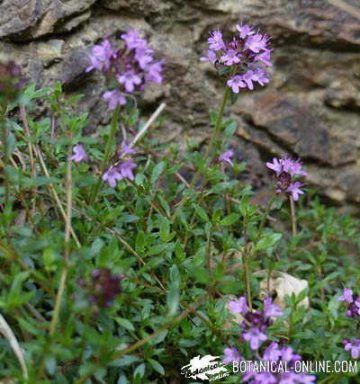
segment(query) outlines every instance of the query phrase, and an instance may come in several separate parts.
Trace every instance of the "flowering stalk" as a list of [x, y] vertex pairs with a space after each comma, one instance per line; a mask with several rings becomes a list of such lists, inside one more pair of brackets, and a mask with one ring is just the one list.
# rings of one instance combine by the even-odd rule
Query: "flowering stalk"
[[[240, 24], [236, 26], [237, 33], [229, 40], [225, 40], [221, 31], [217, 30], [212, 31], [208, 39], [208, 51], [206, 56], [199, 60], [212, 63], [220, 76], [224, 78], [226, 87], [210, 142], [205, 155], [207, 163], [211, 163], [215, 156], [216, 150], [218, 146], [218, 140], [221, 132], [223, 115], [230, 92], [237, 94], [243, 89], [254, 90], [256, 84], [263, 86], [269, 82], [269, 75], [266, 67], [272, 66], [270, 59], [271, 53], [269, 37], [256, 31], [254, 27], [246, 24]], [[194, 186], [199, 176], [199, 171], [194, 176], [191, 186]]]
[[118, 126], [120, 108], [117, 106], [114, 111], [113, 117], [112, 117], [110, 133], [107, 139], [104, 156], [103, 160], [100, 167], [100, 171], [101, 175], [92, 190], [90, 198], [90, 204], [93, 204], [96, 200], [100, 188], [103, 180], [102, 177], [111, 157], [112, 145], [115, 139], [116, 133]]
[[230, 92], [230, 88], [226, 87], [223, 97], [217, 117], [216, 123], [214, 128], [206, 154], [206, 158], [208, 158], [210, 164], [214, 157], [215, 157], [217, 145], [218, 140], [221, 132], [223, 116], [224, 114], [225, 108]]
[[267, 162], [266, 165], [274, 174], [276, 182], [276, 192], [285, 194], [289, 196], [292, 231], [294, 237], [297, 233], [296, 212], [295, 207], [295, 203], [304, 192], [302, 189], [303, 184], [297, 180], [301, 177], [307, 176], [307, 172], [303, 169], [302, 164], [299, 160], [293, 160], [286, 156], [282, 158], [273, 158], [273, 162]]

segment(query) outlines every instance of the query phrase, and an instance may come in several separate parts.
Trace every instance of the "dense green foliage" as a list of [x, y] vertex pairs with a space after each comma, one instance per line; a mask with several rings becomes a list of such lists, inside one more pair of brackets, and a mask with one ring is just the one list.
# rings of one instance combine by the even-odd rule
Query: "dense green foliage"
[[[18, 102], [8, 107], [6, 121], [10, 161], [2, 160], [0, 264], [1, 311], [22, 347], [29, 375], [28, 383], [175, 383], [183, 381], [179, 370], [195, 355], [222, 355], [225, 346], [238, 343], [239, 329], [226, 308], [229, 297], [245, 295], [244, 257], [249, 271], [251, 292], [254, 306], [260, 301], [261, 293], [259, 272], [281, 271], [309, 282], [309, 289], [298, 296], [287, 297], [283, 317], [272, 326], [270, 335], [274, 340], [285, 339], [307, 360], [350, 360], [349, 353], [344, 351], [342, 339], [357, 337], [357, 322], [346, 317], [344, 308], [337, 298], [342, 288], [359, 286], [360, 225], [357, 219], [339, 215], [335, 209], [325, 207], [311, 190], [297, 205], [298, 234], [292, 237], [288, 201], [280, 195], [268, 196], [268, 207], [254, 203], [256, 194], [244, 180], [245, 163], [237, 163], [231, 170], [214, 161], [209, 165], [191, 141], [185, 152], [176, 144], [161, 144], [156, 135], [156, 122], [137, 146], [137, 168], [135, 181], [123, 180], [114, 188], [102, 183], [94, 199], [94, 189], [101, 178], [101, 164], [111, 126], [101, 127], [92, 135], [81, 134], [87, 126], [87, 116], [72, 112], [77, 98], [65, 99], [60, 89], [35, 91], [33, 87], [28, 87]], [[91, 300], [93, 285], [92, 271], [107, 267], [113, 274], [122, 276], [121, 291], [107, 309]], [[0, 377], [25, 382], [19, 362], [7, 339], [1, 338]], [[120, 112], [120, 119], [131, 139], [144, 124], [134, 106]], [[88, 162], [74, 163], [68, 172], [69, 156], [74, 145], [82, 142], [90, 158]], [[319, 382], [336, 383], [360, 382], [354, 375], [344, 373], [339, 375], [319, 375]], [[222, 151], [237, 127], [233, 121], [223, 121]], [[47, 111], [46, 116], [34, 118], [39, 101]], [[55, 309], [62, 278], [65, 283], [57, 314]], [[297, 304], [306, 297], [310, 299], [310, 309]], [[191, 184], [191, 174], [199, 172], [195, 186]], [[239, 377], [233, 376], [226, 382], [239, 382]], [[71, 223], [65, 220], [70, 205]], [[113, 155], [118, 140], [111, 142]], [[246, 348], [240, 344], [241, 352], [246, 355]], [[64, 235], [70, 228], [70, 241]]]

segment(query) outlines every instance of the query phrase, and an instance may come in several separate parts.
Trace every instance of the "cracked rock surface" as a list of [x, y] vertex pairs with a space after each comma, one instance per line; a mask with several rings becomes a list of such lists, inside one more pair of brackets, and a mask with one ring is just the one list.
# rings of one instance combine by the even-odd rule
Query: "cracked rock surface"
[[153, 46], [166, 61], [166, 80], [163, 85], [146, 92], [143, 103], [144, 111], [152, 111], [163, 98], [168, 103], [166, 129], [161, 134], [166, 136], [178, 131], [183, 133], [174, 139], [180, 141], [191, 135], [201, 142], [206, 138], [210, 130], [208, 123], [209, 111], [217, 106], [222, 92], [222, 85], [211, 67], [199, 60], [205, 51], [208, 31], [217, 27], [229, 32], [239, 20], [255, 24], [272, 37], [274, 63], [271, 82], [266, 88], [241, 94], [237, 102], [227, 110], [239, 125], [232, 143], [241, 158], [248, 160], [251, 174], [256, 176], [256, 187], [268, 185], [270, 179], [262, 163], [272, 156], [287, 153], [303, 159], [309, 172], [309, 183], [319, 188], [323, 195], [339, 203], [360, 204], [360, 3], [356, 0], [144, 0], [3, 0], [0, 4], [0, 42], [2, 59], [14, 59], [39, 86], [61, 81], [68, 92], [78, 92], [85, 95], [78, 108], [90, 111], [92, 117], [90, 129], [109, 120], [101, 97], [105, 83], [99, 74], [84, 74], [91, 46], [105, 36], [115, 36], [130, 27], [139, 28], [149, 37]]

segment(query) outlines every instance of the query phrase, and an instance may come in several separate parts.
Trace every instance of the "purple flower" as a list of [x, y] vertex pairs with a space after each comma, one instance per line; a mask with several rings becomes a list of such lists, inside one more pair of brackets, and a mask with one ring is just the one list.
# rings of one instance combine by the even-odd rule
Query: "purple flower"
[[254, 89], [253, 80], [254, 82], [257, 78], [257, 77], [254, 71], [250, 70], [248, 70], [242, 77], [242, 79], [246, 84], [249, 89], [252, 90]]
[[222, 33], [218, 30], [212, 32], [208, 40], [209, 49], [206, 57], [203, 57], [199, 60], [212, 62], [221, 75], [226, 77], [226, 85], [231, 88], [234, 93], [239, 93], [240, 89], [245, 88], [252, 90], [255, 88], [255, 83], [259, 84], [263, 86], [269, 82], [269, 76], [266, 68], [271, 66], [271, 50], [269, 46], [269, 37], [254, 32], [254, 28], [246, 24], [241, 24], [236, 26], [239, 33], [234, 36], [232, 40], [226, 41], [223, 38]]
[[108, 106], [109, 110], [113, 110], [118, 106], [126, 105], [126, 97], [121, 93], [117, 90], [113, 90], [111, 91], [107, 91], [103, 94], [103, 98], [108, 104]]
[[265, 299], [264, 300], [264, 316], [268, 318], [274, 318], [282, 316], [283, 312], [277, 304], [273, 304], [272, 301], [273, 300], [269, 297]]
[[246, 24], [239, 24], [241, 25], [237, 25], [236, 28], [239, 32], [240, 38], [243, 39], [244, 39], [249, 36], [254, 35], [255, 32], [252, 27]]
[[217, 58], [216, 53], [212, 50], [209, 49], [207, 53], [207, 56], [203, 57], [200, 58], [200, 61], [207, 61], [213, 64], [216, 62]]
[[285, 372], [287, 373], [282, 373], [279, 379], [279, 384], [297, 384], [298, 382], [297, 380], [298, 376], [296, 373], [290, 372]]
[[127, 48], [131, 50], [132, 49], [142, 48], [144, 45], [145, 40], [141, 38], [137, 30], [132, 29], [121, 35], [122, 40], [124, 40], [127, 46]]
[[218, 159], [221, 163], [222, 162], [229, 164], [231, 166], [233, 166], [233, 162], [232, 159], [234, 155], [234, 154], [233, 150], [227, 150], [220, 155]]
[[227, 85], [231, 88], [234, 93], [239, 93], [240, 88], [244, 88], [246, 87], [246, 83], [243, 80], [242, 76], [238, 75], [235, 75], [227, 81]]
[[286, 191], [291, 195], [294, 201], [298, 201], [300, 195], [304, 194], [304, 191], [303, 191], [299, 188], [303, 186], [303, 184], [297, 181], [295, 182], [290, 184]]
[[255, 378], [254, 383], [259, 384], [276, 384], [277, 382], [276, 378], [272, 373], [268, 372], [261, 372], [259, 373], [255, 373], [254, 378]]
[[116, 57], [116, 53], [113, 48], [109, 40], [104, 40], [102, 43], [93, 47], [90, 56], [91, 64], [86, 70], [87, 73], [95, 69], [102, 71], [106, 71], [110, 69], [112, 59]]
[[268, 75], [268, 74], [264, 69], [260, 68], [256, 68], [252, 76], [252, 80], [258, 83], [262, 86], [263, 86], [269, 82], [270, 81]]
[[133, 148], [127, 145], [126, 142], [122, 142], [120, 152], [120, 157], [122, 157], [128, 155], [132, 155], [136, 153], [136, 150]]
[[285, 192], [292, 196], [293, 200], [297, 201], [304, 192], [300, 188], [304, 185], [295, 179], [301, 176], [306, 176], [307, 174], [302, 168], [302, 163], [298, 160], [295, 161], [287, 157], [283, 158], [273, 158], [272, 162], [267, 162], [265, 166], [275, 173], [277, 182], [277, 193]]
[[266, 349], [264, 352], [263, 357], [264, 360], [269, 361], [278, 361], [282, 354], [279, 348], [279, 347], [278, 343], [274, 342], [272, 342]]
[[130, 93], [134, 91], [136, 85], [140, 85], [142, 81], [139, 75], [137, 74], [132, 70], [129, 70], [122, 74], [119, 74], [117, 78], [120, 84], [122, 84], [125, 86], [125, 90]]
[[136, 91], [143, 91], [149, 82], [153, 82], [159, 84], [162, 82], [162, 75], [163, 65], [162, 61], [154, 61], [154, 51], [149, 45], [146, 39], [142, 38], [137, 30], [132, 29], [121, 35], [121, 46], [114, 49], [109, 40], [105, 40], [99, 45], [94, 46], [90, 55], [91, 65], [85, 70], [88, 72], [95, 69], [106, 72], [106, 77], [112, 84], [116, 78], [118, 82], [118, 89], [110, 90], [104, 93], [103, 98], [107, 101], [110, 111], [121, 105], [125, 105], [127, 95]]
[[246, 41], [245, 43], [245, 47], [255, 53], [259, 53], [260, 51], [265, 50], [267, 49], [268, 39], [266, 36], [259, 34], [254, 34], [256, 35], [248, 36]]
[[338, 298], [338, 300], [346, 303], [347, 307], [346, 315], [352, 318], [356, 318], [360, 317], [360, 296], [355, 297], [352, 290], [348, 288], [344, 288], [343, 295]]
[[252, 350], [256, 350], [260, 347], [263, 342], [267, 340], [267, 335], [264, 333], [259, 330], [261, 329], [256, 328], [252, 328], [247, 331], [248, 332], [243, 333], [243, 339], [249, 343]]
[[315, 382], [316, 378], [317, 377], [313, 375], [303, 374], [297, 374], [297, 379], [296, 383], [301, 384], [311, 384]]
[[343, 293], [344, 294], [337, 299], [340, 301], [344, 301], [350, 304], [351, 303], [354, 301], [353, 297], [353, 293], [352, 289], [348, 288], [344, 288]]
[[266, 50], [260, 53], [255, 56], [255, 61], [259, 61], [266, 65], [266, 66], [271, 67], [272, 65], [271, 60], [270, 62], [271, 56], [271, 51], [267, 49]]
[[121, 175], [121, 179], [126, 178], [130, 180], [134, 180], [135, 178], [134, 173], [133, 175], [133, 170], [137, 167], [136, 163], [132, 160], [126, 160], [128, 161], [121, 162], [118, 166], [118, 170]]
[[88, 156], [85, 151], [82, 145], [80, 144], [78, 144], [74, 146], [73, 151], [73, 155], [70, 157], [72, 161], [78, 162], [85, 161], [88, 159]]
[[354, 339], [352, 340], [344, 340], [345, 347], [344, 345], [344, 347], [345, 351], [349, 351], [353, 359], [358, 359], [360, 356], [360, 339]]
[[235, 64], [240, 63], [240, 54], [234, 49], [228, 49], [223, 56], [221, 56], [220, 60], [223, 64], [227, 66], [231, 66]]
[[91, 276], [92, 278], [90, 290], [91, 290], [91, 301], [99, 306], [104, 307], [109, 307], [115, 299], [117, 295], [121, 292], [121, 284], [122, 276], [117, 275], [113, 275], [110, 269], [106, 268], [101, 268], [93, 271]]
[[223, 360], [224, 364], [229, 364], [235, 361], [239, 361], [238, 362], [242, 360], [242, 358], [239, 352], [236, 348], [232, 347], [233, 348], [225, 348], [224, 352], [224, 356]]
[[214, 51], [218, 51], [226, 47], [225, 46], [223, 39], [222, 34], [219, 30], [217, 30], [210, 33], [210, 37], [208, 38], [209, 48]]
[[162, 83], [162, 62], [155, 62], [147, 66], [146, 70], [147, 70], [145, 77], [147, 81], [151, 81], [155, 83], [160, 84]]
[[135, 52], [135, 58], [137, 61], [141, 69], [145, 70], [149, 64], [153, 61], [153, 55], [152, 57], [153, 51], [153, 50], [147, 47], [142, 47], [144, 48], [137, 48]]
[[278, 177], [282, 172], [283, 170], [282, 159], [273, 158], [273, 162], [267, 162], [266, 165], [269, 169], [273, 170], [276, 174]]
[[245, 315], [248, 311], [248, 307], [246, 299], [244, 296], [243, 296], [238, 299], [230, 301], [228, 304], [228, 308], [231, 313], [236, 314], [240, 314]]
[[123, 177], [121, 173], [116, 166], [111, 166], [104, 174], [102, 178], [105, 181], [113, 188], [115, 188], [117, 184], [117, 181], [122, 180]]
[[289, 346], [284, 346], [281, 350], [281, 352], [282, 360], [288, 362], [294, 362], [300, 360], [301, 358], [300, 356], [294, 353], [293, 349]]

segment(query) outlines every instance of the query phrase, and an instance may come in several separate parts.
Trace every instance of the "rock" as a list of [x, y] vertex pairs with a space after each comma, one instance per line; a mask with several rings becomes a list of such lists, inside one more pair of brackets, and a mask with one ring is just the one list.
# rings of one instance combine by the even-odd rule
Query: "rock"
[[11, 37], [14, 35], [21, 33], [34, 25], [38, 21], [42, 14], [42, 5], [41, 0], [3, 0], [0, 5], [0, 38], [7, 37]]
[[36, 45], [36, 54], [41, 62], [43, 62], [44, 67], [46, 67], [53, 63], [57, 61], [61, 61], [63, 57], [62, 54], [62, 50], [64, 45], [64, 41], [62, 40], [55, 39], [53, 40], [49, 40], [45, 43], [40, 43]]
[[26, 74], [39, 86], [61, 81], [67, 91], [81, 93], [85, 96], [79, 103], [79, 110], [91, 112], [89, 131], [109, 121], [109, 115], [101, 98], [106, 86], [103, 77], [98, 73], [84, 74], [91, 46], [104, 37], [116, 38], [121, 32], [131, 28], [139, 29], [149, 38], [157, 53], [165, 62], [165, 84], [147, 90], [140, 104], [147, 111], [153, 111], [162, 100], [166, 100], [168, 125], [183, 133], [176, 138], [182, 148], [190, 136], [200, 145], [205, 142], [210, 132], [209, 113], [217, 108], [223, 92], [223, 85], [211, 65], [198, 61], [207, 49], [206, 39], [210, 30], [220, 27], [227, 33], [234, 31], [236, 22], [245, 21], [257, 25], [272, 37], [274, 62], [271, 82], [266, 88], [241, 94], [237, 103], [227, 109], [227, 115], [238, 121], [238, 130], [230, 145], [243, 155], [248, 164], [248, 181], [256, 188], [263, 189], [271, 180], [263, 164], [269, 158], [286, 153], [303, 159], [309, 172], [307, 183], [318, 188], [322, 194], [337, 203], [360, 204], [360, 70], [360, 6], [357, 0], [182, 0], [3, 0], [0, 4], [0, 49], [2, 59], [12, 59], [21, 64]]
[[[46, 35], [56, 32], [69, 31], [77, 26], [82, 22], [90, 17], [90, 13], [86, 11], [94, 4], [96, 0], [71, 0], [64, 3], [62, 0], [52, 0], [47, 8], [43, 10], [43, 14], [41, 19], [37, 26], [33, 30], [31, 34], [33, 38], [37, 38]], [[65, 21], [65, 26], [60, 25]]]
[[[238, 104], [233, 108], [239, 113], [244, 114], [254, 128], [253, 131], [260, 130], [265, 131], [267, 135], [289, 151], [304, 160], [317, 161], [334, 167], [356, 161], [357, 157], [357, 152], [356, 143], [351, 135], [339, 134], [334, 127], [324, 121], [319, 119], [317, 115], [315, 106], [304, 102], [301, 98], [277, 92], [268, 91], [252, 98], [250, 103]], [[265, 139], [261, 144], [266, 147]]]
[[[266, 271], [260, 271], [254, 274], [256, 275], [265, 277], [260, 282], [260, 288], [262, 292], [262, 297], [272, 296], [272, 294], [276, 294], [276, 297], [274, 301], [277, 304], [282, 308], [286, 308], [286, 297], [294, 295], [297, 296], [305, 290], [308, 291], [309, 285], [306, 280], [300, 279], [286, 273], [278, 271], [272, 271], [270, 278], [269, 280]], [[307, 308], [309, 307], [309, 299], [307, 295], [299, 304]]]
[[171, 1], [162, 1], [160, 2], [156, 0], [150, 0], [146, 1], [140, 0], [104, 0], [100, 3], [102, 7], [107, 8], [111, 10], [121, 10], [133, 13], [139, 15], [147, 15], [151, 13], [161, 13], [170, 9], [174, 7]]

